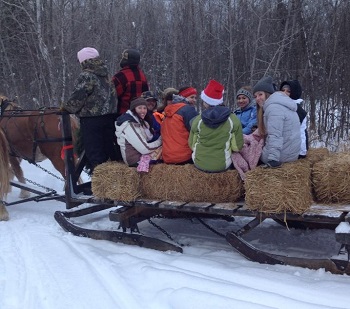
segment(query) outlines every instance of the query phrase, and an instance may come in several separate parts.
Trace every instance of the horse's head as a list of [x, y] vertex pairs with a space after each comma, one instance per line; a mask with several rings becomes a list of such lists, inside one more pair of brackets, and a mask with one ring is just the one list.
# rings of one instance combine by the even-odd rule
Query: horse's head
[[0, 95], [0, 114], [4, 114], [2, 113], [9, 110], [18, 110], [22, 108], [13, 100], [11, 100], [7, 97], [1, 94]]

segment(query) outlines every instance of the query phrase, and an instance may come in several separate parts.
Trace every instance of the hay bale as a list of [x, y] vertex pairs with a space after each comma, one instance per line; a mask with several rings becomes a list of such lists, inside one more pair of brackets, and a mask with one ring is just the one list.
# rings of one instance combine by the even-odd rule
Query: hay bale
[[157, 164], [153, 166], [148, 174], [142, 176], [141, 180], [142, 198], [161, 200], [169, 200], [191, 202], [210, 202], [214, 203], [235, 202], [241, 197], [243, 188], [242, 182], [236, 170], [230, 170], [220, 173], [206, 173], [195, 168], [193, 164], [179, 165]]
[[268, 168], [263, 168], [260, 166], [246, 174], [245, 186], [246, 194], [245, 200], [248, 209], [268, 213], [276, 213], [291, 212], [297, 214], [301, 214], [310, 207], [312, 201], [311, 196], [310, 163], [306, 160], [300, 160], [284, 164], [279, 168], [274, 169]]
[[314, 190], [315, 198], [318, 202], [327, 203], [350, 203], [350, 154], [348, 151], [343, 153], [337, 153], [322, 161], [315, 163], [312, 169], [312, 179]]
[[311, 166], [312, 167], [315, 163], [323, 160], [329, 157], [330, 155], [330, 153], [328, 149], [326, 148], [309, 148], [307, 152], [306, 159], [310, 162]]
[[124, 201], [132, 201], [140, 196], [140, 176], [136, 169], [129, 167], [125, 164], [120, 162], [107, 162], [97, 166], [94, 171], [93, 175], [91, 179], [92, 185], [92, 191], [95, 196], [99, 198], [108, 198], [113, 200]]

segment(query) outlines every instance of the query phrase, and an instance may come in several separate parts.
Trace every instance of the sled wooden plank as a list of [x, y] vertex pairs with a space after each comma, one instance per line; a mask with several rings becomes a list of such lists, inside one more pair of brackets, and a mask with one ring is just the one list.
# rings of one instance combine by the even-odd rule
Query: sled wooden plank
[[181, 207], [186, 204], [185, 202], [177, 201], [164, 201], [159, 204], [158, 207], [162, 209], [175, 209], [175, 210], [183, 208]]
[[236, 203], [218, 203], [209, 208], [208, 209], [209, 212], [214, 214], [233, 215], [234, 215], [237, 210], [242, 207], [242, 204]]
[[136, 206], [146, 207], [157, 208], [159, 207], [159, 204], [163, 201], [156, 200], [152, 200], [144, 199], [142, 200], [136, 200], [134, 204]]
[[184, 207], [180, 208], [185, 211], [196, 212], [207, 212], [207, 209], [214, 204], [209, 203], [197, 202], [189, 202], [182, 206]]
[[115, 221], [120, 222], [124, 220], [126, 220], [131, 217], [136, 216], [141, 212], [140, 208], [134, 207], [126, 207], [128, 206], [114, 210], [110, 211], [109, 216], [110, 221]]
[[235, 213], [236, 216], [241, 216], [254, 217], [256, 216], [258, 212], [257, 211], [253, 211], [249, 209], [248, 208], [245, 203], [240, 203], [241, 207], [237, 208], [237, 209]]
[[347, 205], [330, 204], [332, 205], [316, 204], [312, 204], [310, 207], [303, 215], [306, 216], [310, 215], [313, 216], [317, 215], [329, 217], [337, 217], [341, 216], [342, 213], [347, 212], [345, 213], [350, 212], [350, 205], [346, 204]]

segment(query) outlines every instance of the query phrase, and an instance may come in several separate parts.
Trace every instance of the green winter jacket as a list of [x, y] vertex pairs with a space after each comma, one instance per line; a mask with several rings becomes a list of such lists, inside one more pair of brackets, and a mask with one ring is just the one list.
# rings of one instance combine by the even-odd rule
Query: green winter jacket
[[228, 108], [224, 106], [215, 106], [207, 109], [200, 115], [195, 118], [192, 123], [189, 139], [189, 145], [193, 151], [192, 158], [196, 167], [201, 170], [208, 172], [219, 172], [224, 171], [230, 167], [232, 163], [231, 156], [232, 152], [241, 150], [243, 146], [243, 137], [241, 124], [237, 116], [230, 112]]
[[107, 68], [103, 61], [99, 58], [88, 59], [81, 63], [82, 70], [75, 84], [75, 86], [71, 96], [68, 101], [62, 104], [62, 108], [71, 113], [75, 114], [79, 117], [86, 117], [99, 116], [109, 114], [113, 114], [117, 112], [117, 101], [115, 93], [115, 89], [109, 78]]

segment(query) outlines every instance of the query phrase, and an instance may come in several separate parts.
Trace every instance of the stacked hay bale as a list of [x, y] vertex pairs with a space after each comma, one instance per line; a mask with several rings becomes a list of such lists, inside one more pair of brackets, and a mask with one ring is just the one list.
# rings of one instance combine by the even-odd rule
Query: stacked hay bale
[[315, 163], [312, 169], [312, 178], [315, 198], [318, 202], [327, 203], [350, 203], [350, 153], [347, 152], [335, 154], [322, 161]]
[[99, 198], [107, 198], [120, 201], [132, 201], [136, 199], [141, 195], [140, 188], [140, 176], [136, 169], [137, 168], [132, 168], [123, 163], [117, 162], [106, 162], [96, 167], [91, 180], [92, 184], [92, 191], [94, 195]]
[[260, 166], [246, 174], [245, 187], [246, 193], [245, 200], [248, 209], [268, 213], [276, 213], [291, 212], [296, 214], [300, 214], [307, 210], [311, 205], [312, 200], [311, 196], [310, 163], [308, 160], [299, 160], [297, 161], [283, 164], [280, 168], [263, 168]]
[[184, 201], [189, 202], [210, 202], [214, 203], [235, 202], [242, 196], [243, 184], [236, 170], [230, 170], [219, 173], [207, 173], [199, 171], [193, 164], [178, 165], [157, 164], [153, 166], [148, 174], [142, 175], [141, 182], [142, 197], [147, 199], [168, 200]]
[[[315, 163], [322, 161], [330, 157], [330, 153], [328, 149], [326, 148], [310, 148], [307, 153], [306, 159], [310, 162], [310, 165], [311, 169], [312, 169]], [[315, 187], [313, 177], [311, 172], [311, 190], [313, 198], [313, 200], [317, 200], [315, 192]]]
[[312, 167], [315, 163], [323, 160], [329, 157], [330, 155], [329, 150], [326, 148], [310, 148], [307, 153], [306, 159], [310, 162], [311, 166]]

